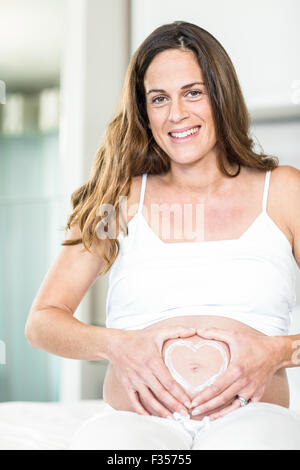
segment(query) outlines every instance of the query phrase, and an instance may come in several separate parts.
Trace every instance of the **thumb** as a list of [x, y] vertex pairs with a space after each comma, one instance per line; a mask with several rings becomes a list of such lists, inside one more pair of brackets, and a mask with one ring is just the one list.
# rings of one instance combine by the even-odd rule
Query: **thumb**
[[180, 326], [175, 326], [173, 327], [167, 327], [160, 329], [159, 335], [159, 339], [162, 343], [167, 340], [170, 339], [174, 339], [182, 337], [188, 337], [196, 335], [196, 328], [192, 328]]
[[197, 332], [196, 328], [185, 327], [183, 326], [178, 325], [170, 328], [166, 328], [164, 335], [164, 336], [167, 340], [168, 338], [173, 339], [181, 337], [189, 337], [197, 334]]
[[206, 339], [219, 340], [228, 343], [232, 340], [232, 337], [228, 331], [226, 330], [221, 329], [217, 328], [207, 328], [203, 329], [197, 329], [197, 335]]

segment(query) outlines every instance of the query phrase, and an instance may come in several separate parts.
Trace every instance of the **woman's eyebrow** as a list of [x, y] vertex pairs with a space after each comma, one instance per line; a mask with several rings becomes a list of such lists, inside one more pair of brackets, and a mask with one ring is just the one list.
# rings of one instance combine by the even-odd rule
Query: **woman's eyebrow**
[[[180, 88], [183, 90], [189, 88], [195, 85], [204, 85], [204, 82], [194, 82], [185, 85]], [[166, 91], [162, 89], [151, 89], [146, 93], [147, 95], [151, 93], [166, 93]]]

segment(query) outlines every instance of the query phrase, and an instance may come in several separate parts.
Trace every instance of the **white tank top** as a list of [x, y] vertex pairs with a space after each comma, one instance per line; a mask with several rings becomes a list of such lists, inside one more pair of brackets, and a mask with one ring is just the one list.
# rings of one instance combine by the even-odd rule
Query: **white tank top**
[[288, 335], [292, 311], [296, 302], [295, 285], [297, 268], [290, 242], [266, 212], [270, 172], [266, 172], [262, 206], [262, 211], [240, 238], [231, 240], [167, 243], [163, 242], [151, 228], [142, 213], [147, 174], [143, 174], [138, 211], [128, 223], [128, 237], [121, 232], [118, 237], [120, 244], [120, 252], [109, 272], [109, 281], [106, 304], [106, 327], [131, 330], [144, 328], [157, 322], [172, 317], [198, 315], [212, 315], [225, 317], [237, 320], [267, 335]]

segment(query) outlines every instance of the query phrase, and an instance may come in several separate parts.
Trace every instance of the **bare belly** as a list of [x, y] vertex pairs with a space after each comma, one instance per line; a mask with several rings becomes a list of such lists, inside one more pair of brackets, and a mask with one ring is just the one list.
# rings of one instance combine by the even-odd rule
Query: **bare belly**
[[[164, 342], [162, 353], [164, 360], [166, 360], [166, 351], [169, 351], [168, 358], [171, 365], [175, 371], [175, 379], [185, 390], [191, 398], [196, 395], [198, 386], [206, 382], [222, 371], [222, 363], [224, 366], [224, 354], [220, 349], [226, 351], [225, 355], [230, 362], [229, 351], [225, 343], [217, 341], [213, 341], [217, 347], [207, 347], [203, 344], [197, 353], [193, 354], [193, 346], [187, 347], [183, 347], [182, 339], [171, 339]], [[242, 331], [262, 335], [264, 334], [246, 325], [235, 320], [223, 317], [202, 316], [189, 316], [170, 318], [156, 323], [147, 328], [172, 326], [179, 325], [187, 327], [200, 328], [214, 327], [231, 330]], [[122, 385], [115, 375], [113, 366], [110, 364], [107, 370], [104, 382], [103, 391], [103, 395], [104, 401], [117, 410], [135, 411], [127, 397]], [[280, 369], [274, 375], [267, 388], [261, 401], [280, 405], [285, 407], [289, 407], [289, 388], [285, 369]], [[199, 344], [200, 340], [199, 336], [194, 336], [183, 340], [187, 340], [200, 348]], [[181, 347], [169, 347], [178, 343]], [[192, 419], [203, 419], [201, 415]]]

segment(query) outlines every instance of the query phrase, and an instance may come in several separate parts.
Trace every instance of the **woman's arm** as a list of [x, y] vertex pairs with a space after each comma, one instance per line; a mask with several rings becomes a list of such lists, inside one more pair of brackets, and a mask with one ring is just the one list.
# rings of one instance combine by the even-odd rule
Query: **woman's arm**
[[[161, 351], [164, 341], [170, 338], [185, 337], [194, 335], [196, 331], [179, 326], [166, 329], [162, 328], [146, 331], [129, 331], [92, 326], [81, 322], [74, 317], [75, 311], [86, 293], [96, 279], [104, 261], [99, 256], [95, 249], [91, 249], [92, 253], [82, 252], [83, 244], [63, 246], [56, 260], [47, 273], [32, 305], [25, 329], [25, 335], [32, 346], [63, 357], [85, 360], [102, 360], [106, 359], [113, 364], [119, 378], [122, 382], [134, 409], [141, 414], [149, 414], [147, 409], [159, 416], [169, 416], [171, 411], [188, 411], [182, 404], [189, 401], [189, 397], [173, 378], [162, 360]], [[72, 227], [69, 237], [74, 238], [81, 238], [79, 227]]]
[[[76, 359], [106, 359], [105, 348], [107, 333], [104, 328], [100, 328], [87, 325], [74, 318], [75, 311], [91, 285], [95, 282], [104, 262], [93, 248], [92, 253], [82, 252], [83, 244], [68, 246], [63, 246], [58, 256], [46, 275], [32, 304], [25, 328], [25, 334], [31, 346], [42, 349], [54, 354]], [[72, 226], [67, 238], [81, 238], [81, 233], [78, 226]]]
[[108, 360], [108, 351], [109, 345], [113, 339], [114, 330], [88, 325], [76, 319], [68, 312], [64, 309], [53, 307], [46, 307], [39, 310], [32, 311], [26, 325], [25, 334], [30, 345], [34, 348], [38, 348], [59, 356], [73, 359], [86, 360]]

